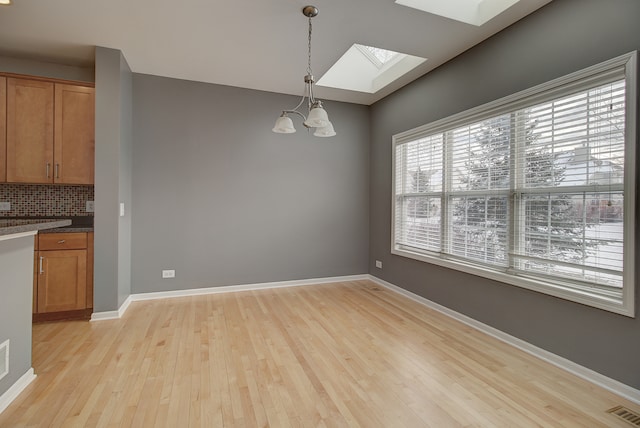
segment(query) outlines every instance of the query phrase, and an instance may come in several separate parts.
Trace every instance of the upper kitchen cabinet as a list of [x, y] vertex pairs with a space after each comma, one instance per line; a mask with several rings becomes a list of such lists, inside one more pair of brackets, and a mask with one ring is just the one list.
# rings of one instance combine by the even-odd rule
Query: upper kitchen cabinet
[[7, 82], [7, 139], [6, 182], [18, 183], [94, 184], [94, 88], [78, 85], [55, 82], [8, 77]]
[[54, 141], [54, 179], [55, 183], [72, 184], [94, 184], [94, 107], [95, 103], [94, 88], [64, 84], [55, 84], [55, 134]]
[[8, 182], [33, 183], [53, 183], [53, 166], [54, 84], [50, 82], [23, 79], [7, 78], [6, 129], [6, 173]]
[[6, 78], [1, 76], [0, 77], [0, 182], [6, 182]]

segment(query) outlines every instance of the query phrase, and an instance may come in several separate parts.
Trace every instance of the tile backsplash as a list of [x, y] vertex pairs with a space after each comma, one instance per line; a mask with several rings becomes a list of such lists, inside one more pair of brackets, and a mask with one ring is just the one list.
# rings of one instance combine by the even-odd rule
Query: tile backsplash
[[86, 201], [94, 201], [94, 186], [47, 185], [17, 184], [0, 184], [0, 202], [10, 202], [12, 208], [8, 211], [0, 211], [0, 217], [43, 216], [85, 216], [94, 214], [86, 212]]

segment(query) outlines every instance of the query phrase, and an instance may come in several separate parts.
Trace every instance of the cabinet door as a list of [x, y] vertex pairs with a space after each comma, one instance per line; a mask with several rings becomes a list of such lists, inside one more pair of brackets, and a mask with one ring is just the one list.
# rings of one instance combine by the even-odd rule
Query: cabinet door
[[53, 126], [54, 84], [49, 82], [12, 78], [7, 78], [7, 125], [6, 139], [7, 151], [7, 182], [42, 183], [53, 183]]
[[6, 182], [6, 77], [0, 77], [0, 182]]
[[95, 105], [94, 88], [63, 84], [55, 84], [55, 128], [54, 151], [54, 174], [56, 183], [73, 184], [94, 184], [94, 115]]
[[66, 250], [64, 251], [39, 251], [42, 268], [38, 280], [38, 313], [58, 312], [82, 309], [86, 309], [86, 250]]

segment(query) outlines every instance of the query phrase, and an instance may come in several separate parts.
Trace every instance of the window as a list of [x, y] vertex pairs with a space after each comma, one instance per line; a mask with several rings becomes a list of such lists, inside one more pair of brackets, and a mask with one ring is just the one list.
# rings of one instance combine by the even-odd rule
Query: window
[[634, 271], [636, 71], [637, 56], [634, 52], [534, 88], [393, 137], [394, 184], [392, 253], [460, 270], [634, 317]]

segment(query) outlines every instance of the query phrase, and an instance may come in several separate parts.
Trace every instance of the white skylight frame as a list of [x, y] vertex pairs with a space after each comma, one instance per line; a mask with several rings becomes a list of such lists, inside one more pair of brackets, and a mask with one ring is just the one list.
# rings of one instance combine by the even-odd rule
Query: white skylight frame
[[401, 5], [409, 7], [476, 26], [480, 26], [503, 12], [521, 0], [396, 0], [395, 3]]
[[319, 79], [315, 85], [374, 94], [426, 61], [428, 59], [370, 46], [353, 44], [331, 68]]

